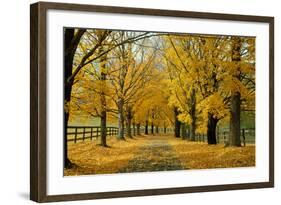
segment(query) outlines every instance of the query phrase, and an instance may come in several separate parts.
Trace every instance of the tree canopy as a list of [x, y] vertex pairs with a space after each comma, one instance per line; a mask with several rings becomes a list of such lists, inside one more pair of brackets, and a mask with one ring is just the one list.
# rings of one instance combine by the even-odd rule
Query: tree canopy
[[[146, 126], [158, 128], [174, 127], [175, 133], [182, 125], [190, 140], [194, 140], [196, 134], [207, 134], [209, 144], [216, 144], [216, 125], [221, 122], [228, 122], [231, 132], [229, 139], [229, 145], [239, 146], [237, 139], [240, 135], [240, 112], [255, 110], [255, 37], [190, 34], [178, 34], [128, 31], [117, 31], [93, 29], [72, 29], [69, 42], [65, 49], [65, 56], [70, 56], [69, 60], [71, 65], [65, 63], [65, 86], [66, 92], [64, 104], [64, 110], [67, 116], [66, 124], [78, 119], [88, 121], [94, 118], [99, 118], [106, 128], [107, 121], [119, 127], [118, 138], [132, 137], [131, 126], [145, 127]], [[66, 27], [65, 35], [71, 32]], [[106, 131], [103, 138], [106, 139]], [[102, 142], [106, 145], [106, 141]]]

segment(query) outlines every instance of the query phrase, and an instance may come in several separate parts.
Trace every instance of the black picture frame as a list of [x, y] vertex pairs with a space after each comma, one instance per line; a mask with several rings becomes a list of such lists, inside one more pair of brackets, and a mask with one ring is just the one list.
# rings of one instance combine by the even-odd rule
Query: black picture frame
[[[274, 187], [274, 17], [225, 14], [214, 13], [196, 12], [133, 8], [104, 6], [60, 3], [38, 2], [30, 6], [30, 199], [37, 202], [46, 202], [93, 199], [121, 197], [144, 196], [151, 195], [174, 194], [196, 192], [203, 192], [229, 190]], [[46, 189], [47, 185], [46, 139], [47, 128], [46, 124], [47, 108], [47, 84], [46, 75], [47, 71], [46, 62], [46, 43], [47, 35], [46, 14], [49, 9], [56, 10], [77, 11], [112, 13], [160, 16], [206, 19], [210, 19], [249, 22], [260, 22], [269, 24], [269, 114], [269, 181], [265, 182], [249, 183], [203, 186], [151, 189], [140, 190], [120, 191], [96, 193], [78, 193], [66, 195], [47, 195]]]

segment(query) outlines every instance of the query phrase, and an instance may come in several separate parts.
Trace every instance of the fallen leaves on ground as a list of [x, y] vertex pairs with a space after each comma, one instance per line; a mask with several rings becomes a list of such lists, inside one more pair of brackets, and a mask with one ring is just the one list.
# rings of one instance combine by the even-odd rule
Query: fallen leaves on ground
[[[180, 161], [180, 165], [185, 169], [196, 169], [219, 168], [242, 167], [246, 167], [255, 166], [255, 145], [249, 145], [245, 147], [226, 147], [222, 144], [216, 145], [208, 145], [207, 143], [199, 142], [191, 142], [170, 136], [139, 136], [132, 139], [126, 139], [126, 141], [118, 140], [114, 137], [109, 137], [108, 142], [109, 148], [102, 147], [97, 145], [97, 140], [74, 143], [73, 142], [69, 143], [68, 154], [71, 161], [75, 164], [73, 168], [64, 170], [64, 176], [116, 173], [121, 171], [119, 170], [135, 170], [131, 166], [135, 159], [140, 159], [140, 154], [145, 156], [146, 162], [152, 161], [156, 163], [158, 159], [162, 159], [161, 163], [157, 163], [163, 166], [163, 160], [161, 157], [162, 148], [161, 152], [157, 152], [158, 146], [162, 142], [171, 145], [171, 149], [164, 150], [166, 156], [173, 156]], [[137, 167], [149, 167], [143, 164]], [[147, 147], [151, 147], [148, 149], [144, 149]], [[146, 153], [142, 153], [142, 149]], [[148, 154], [147, 150], [151, 150]]]
[[219, 168], [244, 167], [255, 166], [255, 145], [249, 145], [245, 147], [227, 147], [223, 144], [213, 145], [208, 145], [207, 143], [199, 142], [192, 142], [184, 141], [179, 139], [177, 140], [171, 140], [170, 142], [173, 146], [174, 149], [182, 163], [183, 166], [187, 169], [196, 169]]
[[68, 145], [68, 156], [74, 165], [71, 169], [64, 169], [64, 175], [67, 176], [79, 175], [98, 174], [103, 174], [114, 173], [118, 172], [121, 168], [126, 167], [128, 162], [134, 158], [134, 152], [138, 150], [138, 147], [143, 145], [147, 140], [142, 136], [134, 137], [133, 139], [127, 138], [126, 141], [122, 140], [118, 140], [113, 136], [108, 138], [107, 143], [110, 147], [103, 147], [98, 144], [98, 140], [89, 141], [91, 140], [83, 141], [76, 143], [70, 142]]

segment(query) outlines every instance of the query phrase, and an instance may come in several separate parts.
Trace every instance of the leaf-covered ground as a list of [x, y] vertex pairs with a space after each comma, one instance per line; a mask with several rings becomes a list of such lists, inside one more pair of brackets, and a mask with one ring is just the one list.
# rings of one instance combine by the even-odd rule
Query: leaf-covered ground
[[96, 140], [73, 143], [74, 142], [69, 143], [69, 159], [75, 164], [72, 169], [64, 169], [64, 175], [68, 176], [75, 175], [102, 174], [115, 173], [130, 172], [159, 171], [189, 169], [223, 168], [232, 167], [240, 167], [255, 166], [255, 146], [251, 145], [244, 147], [225, 147], [221, 144], [217, 145], [207, 145], [206, 143], [198, 142], [190, 142], [170, 136], [139, 136], [132, 139], [126, 139], [126, 141], [120, 141], [115, 139], [115, 137], [109, 137], [108, 142], [109, 148], [98, 146]]

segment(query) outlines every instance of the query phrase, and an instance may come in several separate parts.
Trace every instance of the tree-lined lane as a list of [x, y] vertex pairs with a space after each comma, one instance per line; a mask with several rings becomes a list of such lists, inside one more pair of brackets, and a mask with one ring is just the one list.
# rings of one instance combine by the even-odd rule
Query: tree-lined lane
[[119, 172], [140, 172], [159, 171], [180, 170], [184, 169], [181, 164], [181, 162], [172, 146], [169, 142], [169, 138], [161, 136], [151, 136], [145, 145], [141, 146], [135, 154], [135, 157], [131, 160], [129, 162], [127, 167], [121, 169]]

